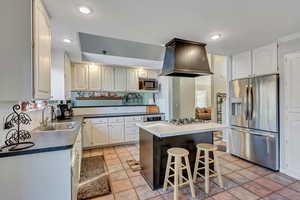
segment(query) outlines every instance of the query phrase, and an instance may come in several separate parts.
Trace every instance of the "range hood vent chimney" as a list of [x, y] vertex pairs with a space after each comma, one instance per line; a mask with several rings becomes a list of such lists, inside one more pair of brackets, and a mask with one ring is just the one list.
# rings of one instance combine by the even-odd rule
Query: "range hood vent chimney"
[[174, 38], [165, 45], [166, 49], [164, 60], [163, 67], [161, 75], [166, 76], [189, 77], [194, 77], [208, 75], [214, 74], [210, 70], [209, 64], [208, 62], [207, 53], [205, 48], [206, 44], [198, 42], [184, 40], [182, 39]]

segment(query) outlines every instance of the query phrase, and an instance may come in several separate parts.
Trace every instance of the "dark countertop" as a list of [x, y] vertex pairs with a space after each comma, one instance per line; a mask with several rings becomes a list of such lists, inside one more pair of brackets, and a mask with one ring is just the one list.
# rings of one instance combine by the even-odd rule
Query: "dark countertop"
[[91, 106], [72, 106], [72, 108], [86, 108], [101, 107], [123, 107], [138, 106], [157, 106], [154, 104], [125, 104], [123, 105], [107, 105]]
[[75, 117], [71, 119], [57, 122], [66, 122], [71, 121], [76, 123], [75, 127], [71, 130], [55, 131], [41, 131], [35, 130], [31, 132], [31, 138], [29, 141], [33, 142], [36, 144], [32, 147], [27, 149], [16, 151], [8, 151], [7, 149], [3, 149], [0, 153], [0, 158], [2, 157], [6, 157], [22, 155], [38, 153], [56, 151], [62, 150], [71, 149], [75, 143], [83, 118], [81, 117]]
[[166, 113], [143, 113], [140, 112], [136, 113], [120, 113], [104, 114], [94, 114], [82, 115], [79, 117], [88, 118], [103, 118], [114, 117], [118, 117], [135, 116], [141, 116], [158, 115], [163, 115]]
[[158, 115], [164, 115], [164, 113], [157, 113], [153, 114], [145, 113], [116, 113], [112, 114], [96, 114], [77, 116], [73, 117], [70, 119], [57, 121], [58, 123], [67, 122], [75, 122], [76, 124], [73, 130], [50, 131], [45, 131], [33, 130], [31, 133], [31, 138], [29, 141], [36, 143], [33, 147], [27, 149], [16, 151], [8, 151], [7, 149], [3, 149], [0, 153], [0, 157], [6, 157], [22, 155], [30, 154], [47, 152], [64, 150], [72, 148], [75, 143], [82, 122], [84, 118], [97, 118], [116, 117], [135, 116]]

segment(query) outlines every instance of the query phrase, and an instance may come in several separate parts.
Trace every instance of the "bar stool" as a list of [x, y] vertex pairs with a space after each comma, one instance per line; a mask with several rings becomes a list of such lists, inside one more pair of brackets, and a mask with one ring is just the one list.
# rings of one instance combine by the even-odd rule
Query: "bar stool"
[[[166, 170], [163, 188], [163, 191], [166, 191], [168, 184], [172, 186], [174, 189], [174, 200], [178, 200], [178, 187], [187, 184], [191, 185], [190, 186], [192, 197], [195, 198], [195, 193], [192, 176], [188, 157], [189, 151], [183, 148], [171, 148], [167, 150], [168, 156]], [[188, 175], [188, 179], [182, 175], [184, 169], [185, 170], [186, 170]], [[174, 177], [174, 183], [172, 183], [169, 179], [170, 177]], [[170, 171], [174, 171], [172, 175], [170, 175]], [[182, 158], [184, 158], [184, 162], [185, 164], [182, 163]], [[171, 161], [174, 156], [174, 162]], [[174, 167], [170, 166], [174, 164]]]
[[[216, 149], [217, 151], [217, 146], [212, 144], [201, 143], [196, 146], [197, 148], [196, 160], [195, 164], [193, 178], [193, 180], [195, 183], [198, 175], [203, 178], [205, 179], [205, 192], [209, 194], [209, 178], [217, 176], [218, 178], [219, 184], [221, 188], [224, 188], [223, 184], [220, 167], [218, 158], [215, 153]], [[209, 164], [212, 164], [210, 163], [214, 163], [215, 171], [210, 169]], [[213, 152], [214, 159], [209, 158], [209, 152]], [[205, 173], [204, 177], [203, 175], [199, 173], [199, 170], [203, 170], [204, 169]], [[199, 167], [199, 163], [203, 164], [205, 166], [203, 167]], [[201, 156], [201, 154], [203, 151], [205, 155]]]

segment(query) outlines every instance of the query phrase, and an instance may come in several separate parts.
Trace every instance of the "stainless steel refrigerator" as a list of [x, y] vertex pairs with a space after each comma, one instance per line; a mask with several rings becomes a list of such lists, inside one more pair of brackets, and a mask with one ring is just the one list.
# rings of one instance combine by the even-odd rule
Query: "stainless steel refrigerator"
[[230, 99], [231, 103], [231, 131], [229, 137], [229, 148], [230, 153], [268, 168], [275, 170], [279, 170], [279, 75], [267, 75], [258, 77], [235, 80], [231, 81], [231, 95]]

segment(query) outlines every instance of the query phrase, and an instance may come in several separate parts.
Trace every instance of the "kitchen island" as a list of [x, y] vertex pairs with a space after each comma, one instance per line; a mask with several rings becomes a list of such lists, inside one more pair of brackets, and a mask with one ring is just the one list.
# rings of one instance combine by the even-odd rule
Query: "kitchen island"
[[181, 125], [180, 126], [172, 124], [166, 121], [160, 121], [156, 122], [149, 122], [136, 124], [139, 128], [140, 146], [140, 161], [142, 169], [141, 173], [149, 185], [153, 190], [161, 188], [163, 184], [167, 159], [167, 149], [174, 147], [179, 147], [187, 149], [190, 153], [189, 154], [189, 159], [192, 171], [193, 171], [196, 154], [196, 144], [201, 143], [208, 143], [213, 144], [213, 131], [220, 131], [226, 129], [228, 126], [211, 122], [205, 123], [196, 123]]

